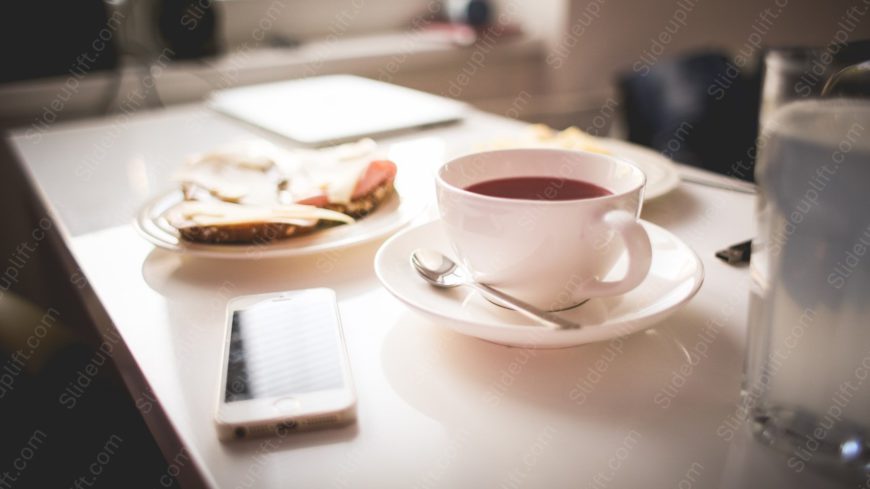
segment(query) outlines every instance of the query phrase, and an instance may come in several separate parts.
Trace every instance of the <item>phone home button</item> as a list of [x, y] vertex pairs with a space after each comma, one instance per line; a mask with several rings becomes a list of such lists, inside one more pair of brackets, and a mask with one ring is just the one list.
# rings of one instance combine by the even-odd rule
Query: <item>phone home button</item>
[[299, 401], [297, 399], [290, 397], [279, 399], [272, 404], [279, 412], [284, 413], [292, 413], [298, 410], [300, 405]]

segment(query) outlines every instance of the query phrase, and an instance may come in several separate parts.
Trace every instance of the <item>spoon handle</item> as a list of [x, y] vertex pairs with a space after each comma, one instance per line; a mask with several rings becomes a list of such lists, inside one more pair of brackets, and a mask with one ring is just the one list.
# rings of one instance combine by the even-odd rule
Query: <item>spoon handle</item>
[[528, 317], [541, 323], [546, 326], [558, 329], [579, 329], [581, 325], [564, 319], [554, 313], [546, 311], [504, 293], [487, 285], [471, 281], [467, 281], [467, 285], [474, 287], [478, 290]]

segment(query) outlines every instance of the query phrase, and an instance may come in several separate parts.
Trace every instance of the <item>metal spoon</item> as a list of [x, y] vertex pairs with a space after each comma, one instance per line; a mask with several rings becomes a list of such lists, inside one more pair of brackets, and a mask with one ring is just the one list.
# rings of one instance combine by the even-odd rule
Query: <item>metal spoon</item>
[[411, 262], [415, 269], [427, 282], [436, 287], [443, 288], [450, 288], [464, 285], [472, 287], [503, 304], [548, 327], [559, 329], [579, 329], [581, 325], [566, 320], [553, 313], [545, 311], [495, 289], [487, 285], [476, 282], [469, 277], [466, 271], [449, 258], [434, 250], [418, 249], [412, 253]]

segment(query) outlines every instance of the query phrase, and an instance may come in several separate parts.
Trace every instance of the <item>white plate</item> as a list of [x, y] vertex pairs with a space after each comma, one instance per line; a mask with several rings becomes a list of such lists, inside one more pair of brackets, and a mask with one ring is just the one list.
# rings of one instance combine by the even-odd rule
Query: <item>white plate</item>
[[[601, 137], [587, 136], [591, 138], [588, 142], [589, 146], [599, 147], [608, 151], [610, 155], [631, 162], [645, 173], [647, 177], [647, 182], [644, 194], [644, 201], [660, 197], [670, 192], [679, 186], [681, 179], [677, 168], [674, 162], [659, 152], [637, 144], [622, 140]], [[541, 140], [535, 139], [533, 135], [526, 133], [515, 137], [496, 142], [494, 146], [484, 144], [484, 149], [550, 148], [571, 150], [572, 146], [565, 146], [558, 138]], [[586, 139], [581, 139], [575, 142], [582, 145], [586, 143]]]
[[673, 161], [661, 154], [649, 148], [625, 141], [607, 138], [602, 138], [595, 141], [609, 151], [616, 157], [630, 161], [642, 170], [647, 176], [647, 181], [644, 193], [644, 200], [650, 200], [665, 195], [679, 186], [680, 180], [677, 168]]
[[[671, 233], [656, 225], [641, 220], [650, 237], [653, 248], [653, 258], [649, 274], [642, 284], [630, 292], [621, 296], [593, 299], [578, 307], [560, 313], [566, 318], [585, 326], [576, 330], [552, 330], [538, 326], [518, 313], [492, 304], [471, 288], [436, 289], [419, 277], [410, 265], [410, 254], [417, 248], [424, 247], [439, 250], [450, 256], [452, 252], [439, 219], [401, 232], [382, 245], [375, 258], [375, 271], [383, 286], [401, 301], [457, 332], [497, 343], [515, 346], [550, 348], [566, 347], [610, 339], [645, 329], [662, 320], [693, 297], [701, 285], [704, 275], [702, 263], [693, 250]], [[623, 273], [625, 261], [624, 255], [612, 273], [617, 276]]]
[[351, 224], [338, 226], [302, 236], [262, 244], [212, 244], [192, 243], [181, 240], [177, 231], [162, 216], [165, 211], [183, 198], [180, 190], [161, 195], [147, 203], [140, 211], [134, 223], [138, 231], [150, 242], [158, 247], [172, 251], [207, 257], [245, 259], [304, 255], [338, 249], [367, 242], [389, 234], [403, 226], [427, 207], [431, 190], [426, 185], [425, 172], [415, 171], [411, 168], [404, 171], [400, 168], [395, 183], [396, 193], [369, 215]]

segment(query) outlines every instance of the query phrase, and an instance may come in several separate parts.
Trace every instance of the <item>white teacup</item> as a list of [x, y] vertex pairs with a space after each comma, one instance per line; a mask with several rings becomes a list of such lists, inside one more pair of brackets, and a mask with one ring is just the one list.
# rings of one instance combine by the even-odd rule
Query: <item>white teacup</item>
[[[637, 287], [647, 275], [651, 260], [651, 247], [648, 235], [638, 221], [646, 178], [642, 171], [629, 163], [609, 156], [594, 153], [551, 149], [515, 149], [478, 153], [461, 157], [444, 164], [437, 173], [436, 184], [439, 209], [450, 240], [459, 259], [472, 273], [475, 280], [492, 286], [543, 309], [560, 310], [575, 306], [592, 297], [619, 295]], [[469, 186], [492, 180], [518, 177], [551, 177], [546, 187], [532, 199], [486, 195], [468, 190]], [[609, 190], [610, 195], [564, 200], [546, 200], [565, 187], [566, 180], [579, 180]], [[623, 278], [615, 280], [603, 280], [614, 267], [622, 253], [627, 251], [628, 263]]]

